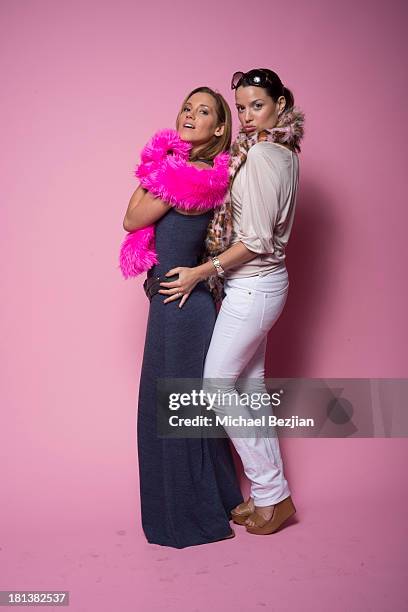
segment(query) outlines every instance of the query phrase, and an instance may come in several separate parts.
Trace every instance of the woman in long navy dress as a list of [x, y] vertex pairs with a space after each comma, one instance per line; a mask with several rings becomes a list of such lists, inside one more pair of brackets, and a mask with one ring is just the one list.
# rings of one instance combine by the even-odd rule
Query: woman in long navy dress
[[[157, 426], [157, 378], [181, 378], [202, 379], [205, 360], [216, 318], [216, 306], [208, 287], [204, 282], [198, 284], [187, 305], [180, 309], [176, 303], [165, 305], [163, 295], [157, 293], [151, 297], [139, 390], [138, 423], [138, 449], [142, 522], [144, 532], [149, 542], [178, 548], [226, 539], [235, 535], [229, 524], [231, 509], [243, 501], [233, 462], [229, 443], [226, 438], [180, 438], [158, 437]], [[131, 200], [123, 226], [129, 232], [155, 221], [155, 246], [159, 262], [148, 271], [148, 278], [163, 276], [167, 270], [177, 264], [192, 267], [201, 261], [208, 226], [213, 214], [213, 210], [198, 214], [188, 214], [140, 191], [140, 186], [134, 195], [137, 205]], [[196, 166], [204, 167], [220, 152], [229, 148], [231, 129], [231, 117], [227, 103], [220, 95], [207, 88], [199, 88], [189, 94], [183, 104], [177, 120], [177, 129], [181, 138], [192, 142], [191, 158]]]

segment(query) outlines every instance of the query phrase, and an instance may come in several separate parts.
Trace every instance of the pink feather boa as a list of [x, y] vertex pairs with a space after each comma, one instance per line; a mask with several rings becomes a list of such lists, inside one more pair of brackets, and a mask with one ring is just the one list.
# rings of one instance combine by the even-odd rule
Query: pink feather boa
[[[177, 131], [168, 129], [157, 132], [146, 145], [141, 153], [141, 163], [136, 167], [135, 174], [144, 188], [170, 205], [186, 210], [206, 211], [221, 205], [228, 189], [229, 179], [229, 153], [220, 153], [215, 158], [213, 167], [200, 169], [188, 163], [191, 144], [180, 139]], [[150, 225], [127, 234], [120, 248], [119, 266], [125, 279], [136, 276], [146, 271], [159, 262], [155, 248], [155, 236], [154, 225]]]

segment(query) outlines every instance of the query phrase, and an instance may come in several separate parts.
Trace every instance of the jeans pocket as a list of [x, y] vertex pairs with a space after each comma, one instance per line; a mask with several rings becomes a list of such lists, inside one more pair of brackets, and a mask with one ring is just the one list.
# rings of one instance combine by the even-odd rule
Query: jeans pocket
[[269, 331], [278, 319], [283, 310], [288, 294], [288, 285], [282, 289], [275, 292], [267, 292], [263, 293], [263, 302], [262, 315], [260, 325], [260, 329], [265, 332]]
[[226, 296], [222, 303], [222, 307], [227, 313], [235, 318], [244, 319], [248, 314], [251, 308], [256, 292], [249, 288], [233, 287], [229, 287], [226, 292]]

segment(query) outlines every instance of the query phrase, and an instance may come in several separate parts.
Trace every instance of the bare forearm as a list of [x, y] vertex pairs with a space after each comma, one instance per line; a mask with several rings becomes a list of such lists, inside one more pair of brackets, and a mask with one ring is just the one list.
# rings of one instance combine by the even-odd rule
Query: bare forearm
[[146, 191], [140, 184], [133, 194], [129, 202], [123, 222], [123, 228], [127, 231], [133, 231], [136, 219], [134, 219], [135, 210], [137, 206], [141, 201]]
[[123, 223], [123, 227], [126, 231], [131, 232], [149, 225], [153, 224], [169, 210], [170, 206], [158, 198], [154, 196], [140, 185], [133, 194], [129, 203]]
[[[252, 251], [251, 251], [240, 241], [239, 241], [218, 256], [221, 265], [224, 270], [243, 264], [254, 259], [258, 254]], [[208, 261], [195, 268], [195, 269], [200, 280], [204, 280], [215, 274], [215, 268], [212, 262]]]

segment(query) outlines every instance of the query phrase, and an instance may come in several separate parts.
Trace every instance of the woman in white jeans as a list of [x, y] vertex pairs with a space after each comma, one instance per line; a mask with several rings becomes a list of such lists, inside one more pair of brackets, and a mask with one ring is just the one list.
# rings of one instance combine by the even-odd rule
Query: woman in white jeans
[[[206, 358], [204, 372], [204, 391], [218, 394], [220, 400], [212, 409], [221, 416], [256, 417], [253, 408], [243, 401], [243, 394], [267, 393], [264, 380], [267, 335], [281, 314], [288, 294], [289, 283], [285, 260], [285, 250], [294, 220], [299, 173], [298, 153], [303, 132], [304, 113], [294, 106], [293, 94], [284, 86], [276, 73], [267, 69], [255, 69], [246, 73], [236, 72], [230, 85], [235, 91], [235, 101], [241, 128], [231, 148], [231, 185], [229, 197], [213, 220], [214, 236], [223, 232], [228, 238], [228, 248], [205, 263], [193, 268], [177, 267], [168, 271], [167, 275], [179, 273], [178, 280], [162, 284], [161, 293], [168, 295], [165, 302], [181, 299], [179, 306], [183, 307], [198, 281], [213, 277], [223, 279], [225, 296], [221, 305]], [[241, 458], [245, 473], [251, 484], [250, 498], [231, 512], [234, 522], [245, 525], [248, 532], [261, 535], [275, 532], [296, 511], [284, 473], [278, 438], [273, 428], [257, 430], [224, 424], [225, 429]], [[272, 407], [268, 405], [269, 414], [273, 414]]]

